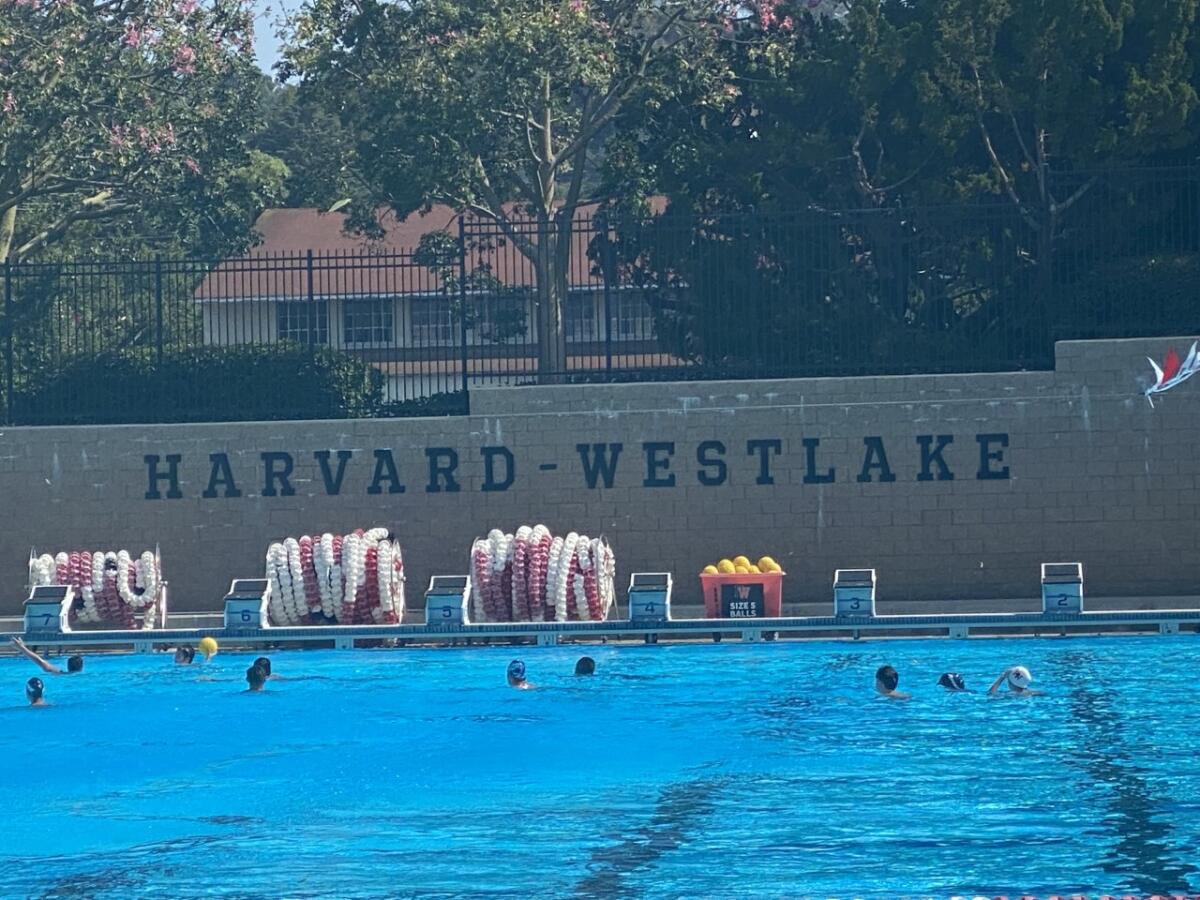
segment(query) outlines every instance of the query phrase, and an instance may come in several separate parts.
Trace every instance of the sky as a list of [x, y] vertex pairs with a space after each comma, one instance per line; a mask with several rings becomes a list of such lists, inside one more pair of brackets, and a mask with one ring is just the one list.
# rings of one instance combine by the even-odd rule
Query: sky
[[257, 15], [255, 26], [255, 50], [258, 63], [262, 71], [272, 74], [272, 66], [280, 59], [280, 43], [276, 33], [282, 16], [296, 11], [303, 0], [255, 0], [255, 7]]

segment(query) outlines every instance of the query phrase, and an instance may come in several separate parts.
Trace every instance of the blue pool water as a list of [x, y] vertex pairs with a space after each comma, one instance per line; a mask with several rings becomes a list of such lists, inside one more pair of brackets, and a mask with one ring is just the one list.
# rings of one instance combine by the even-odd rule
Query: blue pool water
[[[25, 661], [0, 659], [0, 798], [0, 896], [79, 897], [351, 897], [487, 895], [521, 897], [861, 896], [1200, 890], [1200, 706], [1194, 692], [1198, 640], [1181, 638], [935, 641], [276, 653], [275, 672], [302, 680], [273, 683], [263, 696], [240, 693], [248, 655], [221, 653], [209, 666], [174, 667], [169, 656], [94, 656], [81, 676], [45, 677], [51, 709], [24, 708], [21, 684], [36, 671]], [[934, 684], [940, 671], [955, 670], [981, 692], [999, 669], [1016, 662], [1030, 666], [1044, 697], [1009, 701], [943, 693]], [[884, 662], [895, 664], [914, 700], [896, 703], [872, 695], [873, 671]], [[519, 693], [504, 686], [505, 663], [521, 655], [540, 691]], [[584, 652], [597, 658], [597, 677], [573, 678], [573, 661]]]

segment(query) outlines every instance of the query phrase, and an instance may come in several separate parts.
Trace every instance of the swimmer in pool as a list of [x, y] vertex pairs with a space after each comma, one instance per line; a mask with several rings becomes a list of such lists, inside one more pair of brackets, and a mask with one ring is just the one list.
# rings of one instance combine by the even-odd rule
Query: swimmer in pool
[[997, 694], [1002, 684], [1006, 683], [1009, 691], [1008, 696], [1039, 696], [1042, 692], [1030, 689], [1029, 685], [1033, 679], [1029, 670], [1022, 666], [1015, 666], [1004, 669], [992, 684], [988, 691], [989, 696]]
[[957, 673], [943, 673], [939, 678], [937, 683], [949, 692], [965, 692], [968, 690], [965, 684], [965, 681], [961, 675]]
[[520, 660], [512, 660], [507, 667], [507, 681], [509, 686], [522, 690], [532, 689], [536, 686], [526, 680], [526, 671], [525, 664]]
[[269, 676], [267, 671], [260, 666], [256, 664], [249, 667], [246, 671], [246, 679], [248, 686], [247, 692], [259, 692], [263, 691], [266, 681]]
[[46, 673], [57, 675], [81, 673], [83, 669], [83, 659], [81, 655], [75, 654], [68, 658], [66, 672], [27, 647], [21, 638], [14, 636], [11, 641], [18, 651], [37, 665]]
[[174, 662], [178, 665], [190, 665], [194, 660], [196, 651], [191, 645], [184, 645], [176, 648], [174, 655]]
[[594, 675], [596, 666], [593, 658], [585, 656], [578, 660], [575, 667], [574, 674], [578, 676], [583, 675]]
[[48, 705], [44, 698], [44, 684], [40, 678], [34, 677], [27, 680], [25, 688], [26, 695], [31, 706], [44, 706]]
[[897, 672], [891, 665], [886, 665], [879, 668], [875, 675], [875, 688], [877, 692], [886, 697], [893, 699], [910, 699], [911, 695], [897, 690], [899, 677]]

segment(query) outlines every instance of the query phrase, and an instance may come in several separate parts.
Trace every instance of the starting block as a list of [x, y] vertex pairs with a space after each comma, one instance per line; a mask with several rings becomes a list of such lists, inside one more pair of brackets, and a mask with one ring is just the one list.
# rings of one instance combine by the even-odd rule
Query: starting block
[[1044, 614], [1079, 614], [1083, 612], [1083, 587], [1082, 564], [1078, 562], [1070, 563], [1042, 563], [1041, 568], [1041, 586]]
[[839, 569], [835, 571], [833, 588], [835, 617], [875, 617], [876, 579], [875, 569], [871, 569]]
[[426, 622], [427, 626], [464, 625], [469, 623], [468, 606], [472, 583], [469, 575], [449, 576], [432, 576], [425, 595]]
[[242, 631], [255, 631], [269, 628], [268, 607], [270, 591], [270, 582], [266, 579], [234, 579], [224, 599], [224, 627], [227, 633]]
[[667, 572], [660, 573], [632, 573], [628, 590], [629, 620], [632, 625], [659, 625], [671, 620], [670, 610], [673, 582], [671, 574]]
[[36, 634], [45, 635], [65, 634], [70, 632], [69, 615], [75, 597], [74, 586], [54, 584], [34, 586], [24, 606], [24, 631], [26, 635]]

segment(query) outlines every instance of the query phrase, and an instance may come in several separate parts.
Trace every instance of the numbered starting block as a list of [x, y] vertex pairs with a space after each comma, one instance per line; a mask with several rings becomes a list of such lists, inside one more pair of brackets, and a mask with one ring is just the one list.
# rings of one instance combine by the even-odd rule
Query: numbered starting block
[[269, 628], [268, 607], [270, 592], [270, 582], [266, 579], [234, 579], [224, 601], [224, 627], [227, 632], [248, 631], [255, 631]]
[[875, 617], [876, 583], [876, 574], [874, 569], [837, 569], [835, 573], [833, 588], [835, 617]]
[[466, 575], [452, 576], [432, 576], [425, 597], [427, 626], [444, 625], [461, 625], [468, 624], [468, 603], [471, 591], [471, 577]]
[[671, 573], [632, 573], [628, 590], [629, 620], [632, 625], [657, 625], [670, 621], [670, 608], [673, 583]]
[[24, 630], [26, 635], [36, 634], [45, 635], [70, 633], [69, 614], [75, 598], [74, 587], [68, 584], [64, 585], [55, 584], [34, 586], [24, 606]]
[[1083, 612], [1083, 587], [1082, 564], [1077, 562], [1070, 563], [1042, 563], [1041, 568], [1041, 586], [1044, 614], [1078, 614]]

